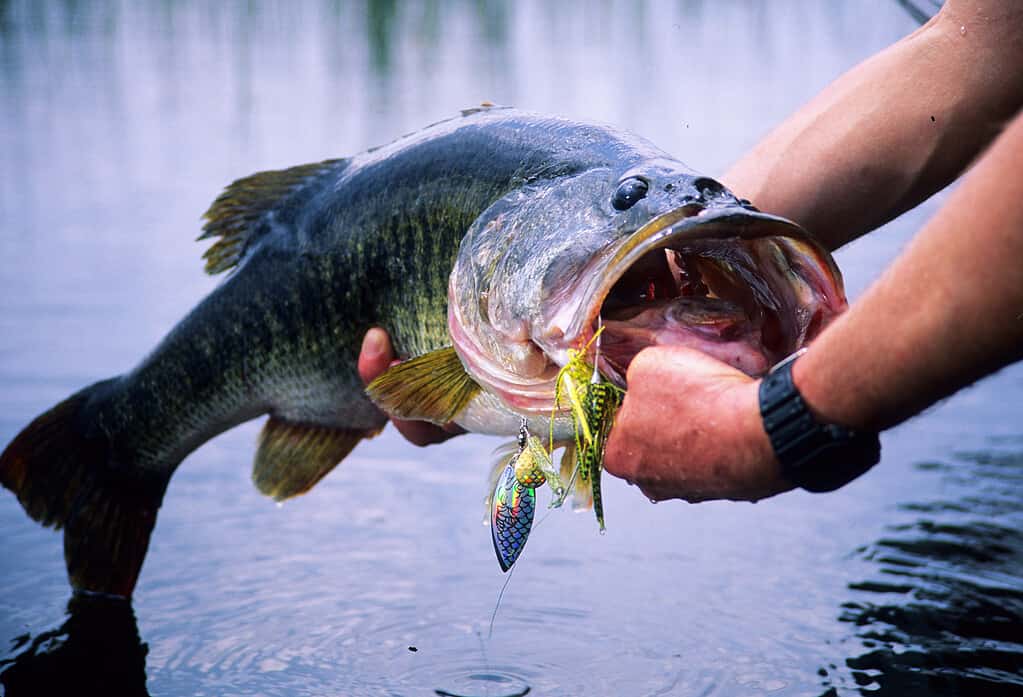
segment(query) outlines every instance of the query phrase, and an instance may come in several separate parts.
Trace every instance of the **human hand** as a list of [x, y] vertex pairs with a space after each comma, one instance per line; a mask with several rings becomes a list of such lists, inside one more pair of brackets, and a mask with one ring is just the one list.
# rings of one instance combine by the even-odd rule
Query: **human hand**
[[[358, 360], [358, 372], [363, 382], [367, 384], [384, 372], [391, 366], [399, 362], [395, 356], [388, 334], [382, 328], [371, 328], [365, 335]], [[466, 431], [453, 423], [440, 426], [424, 421], [407, 421], [392, 418], [391, 420], [397, 430], [411, 443], [421, 446], [442, 442]]]
[[760, 419], [758, 394], [759, 382], [726, 364], [696, 350], [680, 347], [659, 346], [642, 350], [631, 363], [627, 375], [628, 389], [606, 445], [604, 467], [609, 473], [636, 484], [651, 501], [678, 498], [693, 502], [715, 499], [757, 500], [794, 488], [780, 475], [780, 468]]

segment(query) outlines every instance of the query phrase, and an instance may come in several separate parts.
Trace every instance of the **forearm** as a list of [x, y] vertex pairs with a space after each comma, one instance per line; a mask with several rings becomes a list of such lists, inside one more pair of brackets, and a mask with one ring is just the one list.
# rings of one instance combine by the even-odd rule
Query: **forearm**
[[[882, 430], [898, 423], [972, 381], [1023, 357], [1023, 183], [1018, 163], [1023, 162], [1023, 118], [1021, 114], [987, 152], [949, 200], [877, 283], [842, 316], [825, 329], [793, 367], [793, 380], [819, 420], [865, 430]], [[676, 345], [645, 348], [628, 366], [628, 390], [607, 443], [605, 470], [636, 484], [652, 499], [681, 498], [691, 501], [719, 498], [755, 500], [793, 487], [783, 477], [758, 411], [758, 382], [731, 367], [697, 351]]]
[[1021, 114], [986, 153], [947, 202], [878, 281], [815, 341], [806, 355], [794, 364], [794, 380], [813, 410], [825, 421], [880, 431], [898, 423], [971, 382], [1023, 357], [1023, 180], [1019, 168], [1023, 158], [1023, 118]]
[[721, 178], [725, 184], [763, 210], [792, 218], [811, 230], [832, 250], [911, 208], [953, 180], [1000, 131], [1023, 101], [1023, 5], [1010, 1], [950, 2], [930, 23], [845, 74], [777, 128]]

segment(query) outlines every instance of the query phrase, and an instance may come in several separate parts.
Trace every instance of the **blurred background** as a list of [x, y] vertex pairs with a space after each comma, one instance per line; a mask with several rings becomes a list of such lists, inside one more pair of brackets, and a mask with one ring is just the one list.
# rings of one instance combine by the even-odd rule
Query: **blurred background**
[[[757, 504], [651, 504], [617, 480], [606, 482], [607, 535], [599, 535], [591, 513], [556, 511], [539, 523], [497, 606], [504, 582], [482, 516], [493, 439], [471, 436], [419, 451], [390, 432], [362, 446], [308, 495], [277, 508], [248, 483], [258, 423], [247, 424], [206, 445], [186, 460], [170, 485], [132, 607], [68, 595], [59, 536], [30, 522], [9, 492], [0, 493], [0, 681], [6, 694], [44, 694], [56, 683], [120, 694], [205, 695], [676, 695], [1021, 694], [1023, 682], [1023, 371], [1016, 365], [883, 436], [883, 464], [841, 491], [821, 497], [796, 492]], [[933, 2], [540, 1], [426, 0], [419, 2], [113, 2], [0, 0], [0, 443], [6, 444], [33, 417], [82, 386], [129, 369], [217, 282], [201, 272], [200, 215], [226, 183], [250, 173], [359, 152], [485, 101], [610, 123], [647, 137], [697, 170], [718, 175], [779, 121], [846, 69], [915, 29]], [[855, 299], [940, 203], [941, 195], [837, 254]]]

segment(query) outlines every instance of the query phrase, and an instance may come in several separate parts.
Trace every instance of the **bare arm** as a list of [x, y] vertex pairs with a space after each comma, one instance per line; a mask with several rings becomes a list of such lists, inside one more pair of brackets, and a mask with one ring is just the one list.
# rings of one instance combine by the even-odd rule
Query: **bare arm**
[[[834, 249], [920, 202], [955, 178], [1000, 131], [1023, 102], [1023, 5], [1013, 0], [949, 0], [938, 16], [919, 30], [848, 72], [776, 129], [723, 177], [725, 184], [763, 209], [798, 220]], [[661, 414], [673, 394], [723, 392], [725, 384], [753, 384], [740, 374], [682, 349], [659, 348], [642, 352], [629, 370], [629, 394], [612, 441], [610, 470], [615, 473], [614, 458], [623, 458], [631, 433], [636, 437], [635, 447], [644, 437], [642, 424], [654, 426], [648, 436], [674, 435], [676, 440], [664, 447], [702, 448], [699, 426], [678, 434], [672, 412]], [[372, 330], [358, 362], [361, 376], [367, 381], [384, 371], [393, 357], [385, 334]], [[427, 424], [404, 422], [398, 428], [415, 444], [443, 441], [451, 432]], [[737, 496], [765, 496], [780, 487], [761, 468], [755, 475], [764, 481]], [[744, 468], [756, 460], [747, 450], [763, 453], [766, 437], [758, 443], [754, 434], [741, 444]], [[916, 296], [912, 312], [930, 296], [916, 278], [903, 293]], [[808, 356], [800, 361], [796, 376], [801, 387], [805, 365], [829, 359]], [[926, 391], [916, 400], [921, 406], [933, 397]], [[873, 333], [861, 337], [859, 346], [869, 346]], [[744, 423], [759, 426], [759, 417], [755, 413]], [[745, 476], [731, 472], [724, 479], [732, 482]], [[700, 381], [728, 377], [718, 386]], [[634, 465], [643, 459], [638, 454], [631, 461]]]
[[833, 249], [869, 231], [914, 206], [956, 178], [986, 145], [997, 136], [1023, 103], [1023, 4], [1012, 0], [949, 0], [938, 15], [918, 30], [845, 74], [772, 132], [722, 177], [723, 183], [764, 210], [788, 217], [802, 223]]
[[880, 430], [895, 425], [941, 398], [1023, 356], [1023, 142], [1023, 115], [1018, 116], [938, 213], [863, 298], [829, 328], [794, 367], [794, 380], [809, 401], [827, 421]]
[[[1023, 175], [1023, 114], [1019, 115], [982, 158], [953, 195], [890, 268], [849, 311], [826, 329], [794, 367], [794, 380], [812, 410], [825, 421], [866, 429], [886, 429], [981, 377], [1023, 357]], [[609, 440], [605, 465], [609, 472], [639, 484], [649, 497], [697, 500], [708, 498], [757, 499], [790, 487], [782, 479], [760, 420], [756, 382], [707, 356], [674, 347], [643, 350], [628, 370], [629, 389]]]

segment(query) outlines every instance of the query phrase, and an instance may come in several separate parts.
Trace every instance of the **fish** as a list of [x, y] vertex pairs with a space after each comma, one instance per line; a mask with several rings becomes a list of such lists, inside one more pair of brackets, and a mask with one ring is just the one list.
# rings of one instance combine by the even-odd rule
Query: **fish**
[[[693, 345], [753, 375], [809, 341], [846, 307], [840, 272], [826, 249], [797, 224], [760, 211], [649, 142], [615, 127], [483, 105], [359, 154], [245, 176], [227, 186], [204, 215], [205, 271], [224, 277], [133, 369], [81, 389], [29, 423], [0, 453], [0, 480], [36, 522], [62, 529], [68, 580], [77, 589], [130, 597], [136, 585], [167, 484], [182, 460], [200, 445], [242, 422], [268, 415], [258, 439], [251, 476], [258, 490], [277, 501], [307, 492], [362, 441], [379, 433], [390, 416], [458, 424], [471, 431], [514, 437], [524, 418], [530, 433], [550, 433], [554, 442], [571, 446], [575, 433], [570, 408], [553, 409], [558, 371], [593, 338], [598, 316], [603, 317], [603, 345], [597, 367], [606, 380], [625, 390], [628, 364], [643, 347], [658, 344]], [[355, 368], [363, 334], [374, 326], [385, 328], [401, 361], [364, 389]]]

